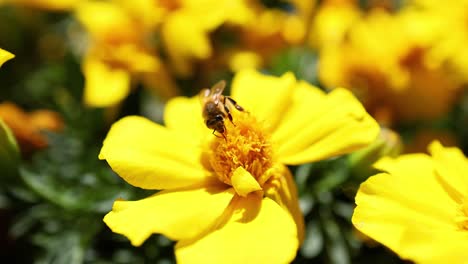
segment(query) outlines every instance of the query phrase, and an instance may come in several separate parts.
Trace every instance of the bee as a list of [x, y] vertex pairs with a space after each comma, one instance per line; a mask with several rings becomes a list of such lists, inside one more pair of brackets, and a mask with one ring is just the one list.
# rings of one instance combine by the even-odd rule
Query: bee
[[231, 97], [222, 95], [222, 91], [223, 92], [226, 85], [226, 81], [222, 80], [213, 85], [211, 89], [205, 89], [201, 91], [200, 96], [202, 103], [203, 108], [202, 113], [205, 123], [208, 128], [213, 129], [212, 135], [218, 136], [214, 133], [216, 132], [220, 133], [226, 140], [225, 134], [226, 128], [224, 122], [226, 116], [230, 121], [234, 125], [232, 116], [230, 112], [230, 105], [234, 106], [238, 111], [244, 111], [244, 109], [233, 99]]

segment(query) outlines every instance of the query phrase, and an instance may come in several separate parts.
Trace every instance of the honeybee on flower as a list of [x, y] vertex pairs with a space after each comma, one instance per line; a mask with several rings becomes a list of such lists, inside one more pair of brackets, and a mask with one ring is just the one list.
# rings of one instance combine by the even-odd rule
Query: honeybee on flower
[[208, 128], [213, 129], [213, 134], [216, 132], [220, 133], [225, 139], [225, 134], [226, 128], [224, 124], [225, 117], [229, 118], [230, 122], [233, 123], [233, 119], [230, 110], [230, 105], [234, 106], [238, 111], [244, 111], [244, 109], [233, 99], [231, 97], [222, 95], [226, 84], [225, 80], [217, 82], [211, 89], [205, 89], [201, 91], [200, 96], [202, 102], [203, 108], [202, 112], [205, 123]]
[[[304, 221], [299, 206], [296, 187], [291, 173], [286, 165], [297, 165], [347, 153], [365, 146], [375, 139], [380, 128], [349, 91], [339, 89], [327, 94], [287, 73], [280, 77], [266, 76], [252, 70], [245, 70], [236, 74], [232, 84], [232, 97], [248, 110], [249, 115], [237, 110], [231, 112], [236, 123], [224, 122], [226, 138], [222, 139], [212, 137], [206, 130], [206, 122], [200, 114], [203, 110], [197, 98], [176, 97], [167, 103], [165, 113], [165, 126], [156, 124], [142, 117], [134, 116], [125, 117], [114, 124], [104, 142], [98, 158], [106, 160], [113, 170], [129, 183], [135, 186], [147, 189], [163, 190], [152, 196], [138, 201], [118, 200], [103, 220], [113, 232], [126, 235], [134, 246], [140, 246], [152, 233], [160, 233], [177, 242], [175, 252], [178, 263], [288, 263], [292, 261], [304, 237]], [[223, 98], [219, 96], [224, 83], [215, 85], [214, 93], [220, 107], [224, 108]], [[301, 115], [306, 109], [310, 112], [307, 116]], [[311, 112], [310, 103], [317, 105]], [[257, 100], [266, 96], [268, 100]], [[351, 132], [352, 136], [342, 136]], [[187, 137], [188, 130], [192, 136]]]

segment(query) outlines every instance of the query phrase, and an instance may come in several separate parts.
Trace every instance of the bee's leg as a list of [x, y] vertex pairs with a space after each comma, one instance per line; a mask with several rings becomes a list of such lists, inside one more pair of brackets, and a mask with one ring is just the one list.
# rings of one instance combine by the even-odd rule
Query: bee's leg
[[224, 105], [224, 109], [230, 121], [234, 126], [235, 124], [233, 123], [233, 119], [229, 109], [225, 103]]
[[[213, 130], [214, 131], [210, 133], [212, 134], [216, 137], [218, 138], [224, 138], [224, 140], [227, 140], [226, 135], [223, 134], [225, 133], [221, 133], [221, 136], [223, 137], [221, 137], [217, 134], [216, 133], [215, 134], [216, 130], [217, 129]], [[226, 130], [226, 128], [223, 129]]]
[[227, 98], [231, 104], [233, 104], [235, 108], [239, 111], [245, 111], [244, 108], [239, 105], [235, 100], [228, 96], [223, 97], [226, 99]]
[[226, 134], [225, 136], [226, 130], [226, 128], [223, 122], [223, 129], [224, 127], [223, 131], [224, 130], [222, 134], [223, 138], [224, 136], [225, 141], [227, 141]]
[[216, 130], [213, 130], [212, 133], [213, 135], [219, 138], [225, 137], [223, 138], [227, 139], [226, 138], [223, 133], [222, 136], [222, 137], [218, 135], [214, 132], [216, 132]]

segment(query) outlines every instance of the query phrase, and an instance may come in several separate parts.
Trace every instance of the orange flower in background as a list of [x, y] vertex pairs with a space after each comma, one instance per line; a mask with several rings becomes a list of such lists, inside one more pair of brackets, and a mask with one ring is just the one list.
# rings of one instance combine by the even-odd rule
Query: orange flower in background
[[43, 148], [47, 146], [47, 137], [42, 133], [44, 130], [53, 131], [60, 131], [63, 127], [63, 122], [60, 116], [55, 112], [47, 110], [38, 110], [27, 113], [13, 103], [5, 102], [0, 104], [0, 117], [12, 131], [19, 144], [21, 149], [24, 154], [27, 154], [37, 149]]
[[292, 261], [304, 236], [304, 226], [293, 178], [286, 164], [295, 165], [324, 159], [347, 153], [365, 146], [375, 139], [379, 131], [379, 126], [365, 111], [358, 101], [346, 90], [339, 88], [328, 95], [304, 82], [298, 82], [290, 72], [280, 77], [266, 76], [251, 70], [238, 72], [232, 83], [232, 96], [246, 111], [232, 110], [233, 124], [225, 119], [226, 132], [224, 137], [216, 137], [206, 127], [202, 118], [202, 108], [198, 98], [177, 97], [168, 102], [165, 112], [165, 126], [156, 124], [142, 117], [132, 116], [124, 118], [114, 124], [104, 142], [99, 158], [107, 161], [114, 171], [130, 184], [144, 189], [163, 190], [152, 196], [138, 201], [117, 200], [114, 204], [112, 211], [105, 216], [104, 221], [114, 232], [127, 236], [133, 245], [140, 246], [152, 233], [160, 233], [178, 242], [174, 251], [179, 263], [240, 263], [244, 262], [285, 263]]

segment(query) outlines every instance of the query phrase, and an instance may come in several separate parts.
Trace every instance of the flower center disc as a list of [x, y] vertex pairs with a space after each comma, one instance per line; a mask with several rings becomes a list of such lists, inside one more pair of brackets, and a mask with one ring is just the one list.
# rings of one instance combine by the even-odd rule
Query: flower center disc
[[233, 124], [227, 119], [225, 121], [226, 130], [225, 137], [215, 138], [210, 144], [211, 153], [209, 156], [209, 162], [213, 170], [221, 181], [227, 184], [231, 185], [231, 178], [233, 171], [239, 167], [243, 167], [247, 171], [256, 179], [263, 175], [272, 165], [272, 149], [263, 128], [251, 114], [242, 112], [238, 114], [234, 117]]

